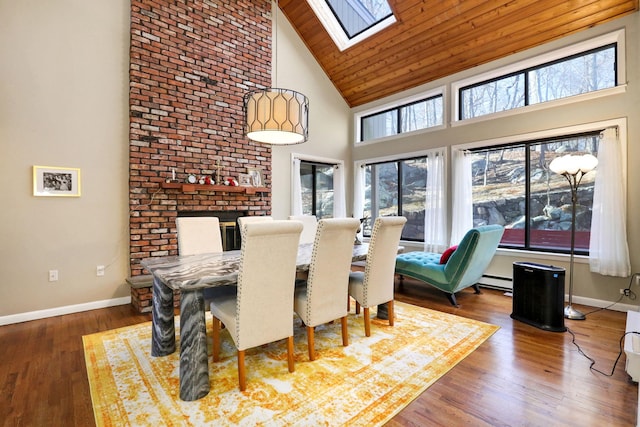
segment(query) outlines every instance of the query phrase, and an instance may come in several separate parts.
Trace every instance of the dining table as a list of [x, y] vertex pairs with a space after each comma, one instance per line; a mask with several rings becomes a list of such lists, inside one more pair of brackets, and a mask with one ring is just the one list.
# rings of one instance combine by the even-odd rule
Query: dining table
[[[180, 291], [180, 349], [179, 368], [180, 398], [185, 401], [194, 401], [206, 396], [210, 389], [205, 314], [205, 289], [218, 286], [236, 285], [241, 261], [241, 250], [231, 250], [218, 253], [208, 253], [184, 256], [170, 256], [146, 258], [141, 261], [141, 265], [153, 276], [152, 297], [152, 330], [151, 355], [155, 357], [168, 356], [176, 351], [176, 335], [174, 311], [174, 291]], [[299, 244], [296, 265], [297, 272], [308, 271], [312, 256], [313, 243]], [[366, 260], [369, 245], [365, 243], [353, 245], [352, 262]]]

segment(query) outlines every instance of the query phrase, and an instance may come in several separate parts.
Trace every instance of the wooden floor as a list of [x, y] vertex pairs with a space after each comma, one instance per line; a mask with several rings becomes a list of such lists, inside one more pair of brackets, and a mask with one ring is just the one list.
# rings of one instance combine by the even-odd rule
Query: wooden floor
[[[611, 377], [589, 371], [590, 363], [572, 343], [572, 334], [545, 331], [511, 319], [511, 299], [499, 291], [485, 289], [480, 296], [468, 289], [458, 294], [459, 308], [452, 307], [442, 293], [407, 279], [402, 290], [396, 289], [397, 300], [495, 324], [501, 327], [493, 336], [391, 420], [388, 426], [634, 426], [636, 421], [637, 385], [631, 382], [624, 370], [624, 354]], [[6, 426], [92, 426], [94, 421], [82, 346], [83, 335], [150, 320], [150, 315], [137, 315], [130, 306], [121, 306], [0, 327], [0, 421]], [[624, 331], [625, 313], [610, 311], [599, 311], [588, 315], [586, 321], [566, 321], [566, 325], [575, 333], [576, 341], [584, 352], [596, 361], [595, 368], [609, 374], [619, 353], [619, 343]], [[577, 306], [588, 314], [591, 308]]]

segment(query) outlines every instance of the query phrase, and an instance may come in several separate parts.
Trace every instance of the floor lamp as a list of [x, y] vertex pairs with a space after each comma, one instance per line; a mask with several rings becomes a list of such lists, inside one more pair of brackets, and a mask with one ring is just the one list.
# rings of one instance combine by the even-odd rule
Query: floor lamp
[[589, 153], [584, 155], [567, 155], [556, 158], [550, 163], [549, 167], [552, 172], [563, 176], [568, 180], [571, 191], [572, 210], [571, 231], [570, 260], [569, 287], [568, 305], [564, 308], [564, 317], [573, 320], [584, 320], [585, 316], [582, 312], [572, 307], [573, 279], [574, 255], [575, 238], [576, 216], [576, 206], [578, 199], [577, 191], [583, 176], [594, 169], [598, 163], [598, 159]]

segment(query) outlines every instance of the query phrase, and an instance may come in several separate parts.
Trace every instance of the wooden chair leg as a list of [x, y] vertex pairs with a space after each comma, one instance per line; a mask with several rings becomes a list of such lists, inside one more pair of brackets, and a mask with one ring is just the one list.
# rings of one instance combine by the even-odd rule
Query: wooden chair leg
[[309, 358], [311, 361], [315, 360], [314, 341], [314, 328], [309, 326], [306, 327], [308, 342], [308, 350]]
[[348, 337], [347, 320], [347, 316], [345, 316], [341, 318], [341, 320], [342, 338], [343, 346], [348, 346]]
[[347, 313], [349, 313], [350, 309], [350, 297], [348, 294], [347, 299]]
[[356, 300], [356, 314], [360, 314], [360, 305]]
[[295, 371], [294, 360], [294, 336], [289, 336], [287, 342], [287, 353], [288, 366], [289, 372], [293, 372]]
[[241, 391], [246, 391], [246, 382], [245, 359], [245, 350], [238, 350], [237, 354], [238, 362], [238, 369], [239, 387]]
[[394, 301], [392, 300], [387, 303], [388, 317], [390, 326], [394, 326]]
[[213, 360], [214, 362], [218, 362], [220, 358], [219, 356], [220, 352], [220, 335], [221, 321], [215, 317], [213, 317], [213, 342], [212, 346]]
[[370, 322], [371, 324], [369, 313], [369, 308], [365, 306], [364, 311], [364, 318], [365, 332], [365, 336], [370, 337], [371, 333], [371, 329]]

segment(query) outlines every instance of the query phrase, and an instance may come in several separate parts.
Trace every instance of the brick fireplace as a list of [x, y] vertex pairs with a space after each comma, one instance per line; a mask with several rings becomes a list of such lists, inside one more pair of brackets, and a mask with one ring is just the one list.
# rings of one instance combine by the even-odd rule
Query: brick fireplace
[[[210, 213], [239, 212], [251, 215], [269, 215], [271, 211], [271, 149], [267, 146], [249, 142], [243, 135], [242, 97], [247, 91], [257, 87], [269, 87], [271, 79], [271, 0], [144, 1], [131, 0], [129, 174], [130, 240], [130, 268], [132, 278], [145, 274], [139, 262], [143, 258], [178, 254], [174, 219], [182, 212]], [[226, 179], [247, 172], [247, 168], [261, 168], [266, 190], [261, 192], [229, 191], [212, 186], [177, 186], [170, 188], [164, 184], [169, 178], [184, 183], [188, 175]]]

